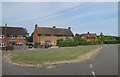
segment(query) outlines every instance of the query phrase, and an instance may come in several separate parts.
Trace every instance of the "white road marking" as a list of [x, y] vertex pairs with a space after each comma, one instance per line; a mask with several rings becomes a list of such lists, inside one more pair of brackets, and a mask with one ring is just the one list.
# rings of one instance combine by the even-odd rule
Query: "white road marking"
[[92, 70], [92, 75], [95, 77], [96, 77], [95, 74], [94, 70], [93, 72]]
[[91, 69], [93, 67], [91, 63], [90, 66]]

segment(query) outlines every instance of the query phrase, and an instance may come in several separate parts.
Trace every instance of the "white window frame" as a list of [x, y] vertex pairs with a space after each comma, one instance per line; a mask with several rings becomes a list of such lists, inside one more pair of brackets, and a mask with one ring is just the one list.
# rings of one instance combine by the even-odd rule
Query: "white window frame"
[[52, 41], [52, 44], [55, 45], [56, 43], [56, 41]]
[[[10, 38], [14, 39], [15, 37], [15, 35], [10, 35]], [[12, 37], [11, 38], [11, 36], [12, 36]], [[13, 36], [14, 36], [14, 37], [13, 38]]]
[[66, 36], [64, 35], [61, 37], [64, 38]]
[[41, 37], [45, 37], [45, 34], [42, 34]]
[[5, 35], [0, 34], [0, 38], [5, 38]]
[[43, 45], [44, 43], [44, 41], [40, 41], [40, 44]]
[[83, 39], [86, 37], [82, 36], [82, 40]]
[[49, 36], [52, 37], [54, 37], [54, 35]]
[[0, 47], [5, 47], [5, 43], [0, 43]]
[[72, 38], [71, 34], [69, 37], [70, 38]]
[[19, 39], [23, 39], [23, 36], [21, 35], [17, 35], [18, 40]]

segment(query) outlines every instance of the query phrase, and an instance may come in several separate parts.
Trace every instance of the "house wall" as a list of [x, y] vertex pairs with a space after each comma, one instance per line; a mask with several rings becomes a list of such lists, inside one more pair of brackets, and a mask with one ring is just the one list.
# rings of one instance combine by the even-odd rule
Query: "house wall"
[[[24, 37], [22, 39], [18, 39], [16, 35], [15, 38], [10, 38], [12, 37], [8, 36], [6, 38], [7, 47], [9, 45], [8, 42], [8, 40], [16, 40], [16, 44], [19, 43], [23, 43], [23, 45], [26, 45], [26, 36], [22, 36]], [[0, 43], [5, 43], [5, 38], [1, 38], [0, 41]]]
[[[45, 37], [37, 36], [39, 37], [38, 40], [39, 44], [41, 41], [44, 41], [44, 44], [46, 40], [47, 42], [47, 40], [52, 42], [48, 43], [51, 45], [57, 45], [57, 41], [58, 39], [63, 38], [63, 40], [66, 40], [66, 37], [59, 36], [55, 36], [51, 37], [52, 36], [45, 35]], [[52, 44], [53, 40], [54, 42], [55, 40], [56, 44]], [[70, 39], [73, 40], [73, 37]]]
[[[45, 35], [45, 37], [41, 37], [41, 35], [38, 35], [37, 32], [34, 32], [33, 37], [33, 42], [35, 43], [36, 42], [40, 43], [42, 40], [45, 44], [45, 41], [52, 41], [48, 44], [53, 45], [57, 45], [57, 41], [58, 39], [63, 38], [63, 40], [66, 40], [66, 37], [59, 36], [55, 36], [51, 37], [52, 36]], [[53, 40], [54, 42], [55, 40], [56, 44], [52, 44]], [[72, 38], [71, 36], [71, 40], [74, 40], [73, 36]]]
[[[81, 38], [81, 39], [85, 41], [90, 40], [92, 41], [97, 40], [97, 36], [96, 35], [94, 40], [93, 38], [88, 39], [87, 36], [88, 35], [82, 35]], [[85, 38], [82, 39], [83, 36]]]
[[33, 43], [40, 41], [38, 39], [39, 37], [36, 29], [35, 28], [33, 35]]
[[[61, 38], [63, 38], [63, 40], [66, 40], [66, 37], [59, 36], [55, 36], [51, 37], [50, 35], [45, 35], [45, 37], [41, 37], [41, 35], [38, 35], [37, 29], [37, 25], [36, 23], [33, 35], [33, 43], [37, 42], [40, 43], [41, 43], [42, 40], [45, 44], [45, 41], [52, 41], [48, 44], [53, 45], [57, 45], [57, 40]], [[74, 40], [74, 37], [71, 37], [71, 40]], [[54, 40], [55, 44], [52, 44], [52, 43]], [[55, 28], [55, 26], [52, 27]], [[69, 28], [70, 30], [70, 27]]]

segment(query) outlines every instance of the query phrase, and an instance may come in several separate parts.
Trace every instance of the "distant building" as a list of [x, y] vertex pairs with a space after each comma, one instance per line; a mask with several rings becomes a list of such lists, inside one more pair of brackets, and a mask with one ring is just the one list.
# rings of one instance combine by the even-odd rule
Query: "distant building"
[[81, 40], [86, 41], [88, 40], [93, 41], [97, 39], [97, 35], [94, 33], [95, 34], [91, 33], [88, 32], [87, 34], [81, 34]]
[[26, 43], [26, 34], [24, 28], [20, 27], [0, 27], [0, 47], [5, 47], [5, 38], [6, 40], [6, 46], [15, 45], [25, 45]]
[[35, 27], [33, 35], [33, 43], [37, 42], [43, 44], [48, 43], [50, 45], [56, 45], [57, 44], [57, 40], [61, 38], [63, 38], [63, 40], [66, 40], [66, 36], [68, 36], [68, 39], [69, 37], [72, 41], [74, 39], [73, 36], [74, 36], [72, 32], [70, 27], [67, 29], [56, 28], [56, 26], [53, 26], [53, 28], [45, 27], [38, 27], [36, 24]]

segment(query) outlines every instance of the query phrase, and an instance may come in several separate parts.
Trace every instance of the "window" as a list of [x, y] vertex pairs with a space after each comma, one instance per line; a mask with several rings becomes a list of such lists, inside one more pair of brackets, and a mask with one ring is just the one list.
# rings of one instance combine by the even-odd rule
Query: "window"
[[69, 38], [72, 38], [71, 34], [70, 36], [69, 34]]
[[44, 33], [43, 35], [42, 33], [41, 37], [45, 37]]
[[15, 38], [15, 35], [12, 35], [9, 37], [14, 38]]
[[57, 43], [54, 41], [52, 41], [52, 44], [55, 45]]
[[24, 37], [22, 35], [18, 35], [17, 38], [22, 39]]
[[51, 37], [54, 37], [54, 35], [51, 35]]
[[0, 33], [0, 38], [5, 38], [5, 35], [1, 35]]
[[84, 39], [84, 37], [81, 38]]
[[5, 43], [0, 43], [0, 47], [5, 47]]
[[0, 33], [0, 38], [2, 38], [2, 35]]
[[61, 36], [64, 38], [65, 36], [66, 35]]
[[41, 45], [44, 44], [44, 41], [40, 41]]

